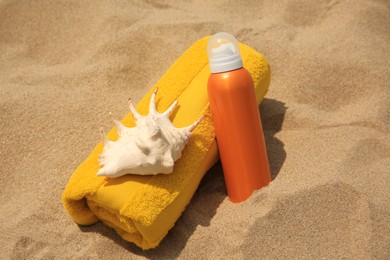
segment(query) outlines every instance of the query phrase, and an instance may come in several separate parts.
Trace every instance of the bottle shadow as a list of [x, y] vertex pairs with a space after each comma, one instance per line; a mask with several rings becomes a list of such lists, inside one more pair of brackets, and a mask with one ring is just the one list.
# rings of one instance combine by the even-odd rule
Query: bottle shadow
[[280, 171], [282, 166], [286, 159], [286, 152], [284, 148], [284, 144], [279, 139], [274, 136], [281, 131], [283, 124], [287, 108], [283, 102], [274, 99], [270, 99], [264, 98], [259, 107], [266, 145], [272, 180], [276, 178]]
[[[174, 226], [160, 244], [157, 248], [144, 251], [133, 244], [124, 240], [111, 229], [100, 223], [90, 227], [79, 227], [83, 232], [97, 232], [107, 237], [131, 253], [151, 259], [177, 258], [185, 247], [188, 241], [199, 225], [205, 227], [210, 225], [211, 221], [216, 214], [217, 210], [220, 205], [227, 197], [222, 167], [219, 160], [206, 174], [203, 178], [191, 201]], [[285, 103], [272, 99], [264, 99], [259, 107], [262, 119], [262, 123], [265, 137], [272, 179], [276, 178], [286, 158], [286, 154], [283, 143], [274, 135], [281, 130], [286, 110]]]

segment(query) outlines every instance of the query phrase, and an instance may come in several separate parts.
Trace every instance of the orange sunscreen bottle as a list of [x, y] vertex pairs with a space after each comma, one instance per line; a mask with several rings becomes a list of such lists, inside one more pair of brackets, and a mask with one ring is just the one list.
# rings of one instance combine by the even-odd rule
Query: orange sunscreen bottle
[[210, 38], [207, 48], [208, 55], [211, 74], [208, 80], [208, 94], [224, 175], [227, 191], [229, 198], [232, 202], [241, 202], [249, 198], [254, 191], [268, 185], [271, 179], [262, 126], [254, 89], [253, 81], [248, 71], [244, 69], [237, 41], [231, 34], [221, 32], [216, 34]]

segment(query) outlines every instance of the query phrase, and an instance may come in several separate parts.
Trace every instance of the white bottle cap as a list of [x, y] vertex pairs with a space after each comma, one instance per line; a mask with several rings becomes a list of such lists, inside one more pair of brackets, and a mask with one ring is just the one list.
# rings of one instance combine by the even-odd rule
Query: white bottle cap
[[207, 49], [210, 68], [211, 73], [217, 73], [229, 71], [241, 68], [243, 67], [242, 59], [240, 53], [237, 40], [230, 34], [224, 32], [220, 32], [213, 35], [208, 42]]

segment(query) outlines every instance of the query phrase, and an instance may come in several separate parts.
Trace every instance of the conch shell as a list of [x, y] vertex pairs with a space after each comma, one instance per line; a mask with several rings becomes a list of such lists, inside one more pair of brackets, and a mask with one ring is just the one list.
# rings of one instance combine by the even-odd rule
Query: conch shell
[[101, 167], [96, 176], [119, 177], [128, 174], [148, 175], [167, 174], [173, 172], [174, 162], [180, 158], [183, 150], [191, 135], [191, 131], [197, 126], [202, 119], [202, 116], [195, 122], [191, 125], [183, 128], [176, 128], [170, 120], [169, 116], [177, 104], [176, 100], [164, 113], [159, 113], [156, 109], [155, 105], [156, 89], [152, 95], [149, 106], [149, 115], [143, 116], [137, 112], [129, 98], [129, 107], [136, 123], [136, 127], [128, 128], [111, 116], [119, 137], [116, 142], [107, 139], [103, 130], [101, 130], [101, 135], [104, 146], [103, 150], [98, 160]]

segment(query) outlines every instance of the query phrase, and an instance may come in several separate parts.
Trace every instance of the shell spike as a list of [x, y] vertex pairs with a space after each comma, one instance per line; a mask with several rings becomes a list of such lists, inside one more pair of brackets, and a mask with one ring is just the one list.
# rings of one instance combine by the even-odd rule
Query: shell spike
[[204, 115], [201, 115], [194, 123], [189, 126], [182, 128], [181, 129], [191, 132], [192, 132], [193, 129], [201, 122], [204, 117]]
[[149, 114], [156, 114], [157, 111], [156, 110], [155, 102], [156, 94], [158, 90], [158, 88], [156, 88], [152, 94], [149, 105]]
[[106, 174], [105, 172], [102, 167], [97, 173], [96, 176], [98, 177], [107, 175]]
[[128, 102], [130, 111], [132, 114], [135, 120], [135, 121], [139, 120], [142, 116], [138, 113], [132, 102], [132, 99], [130, 98], [129, 97]]
[[162, 115], [165, 117], [169, 117], [170, 113], [174, 110], [178, 103], [178, 102], [176, 99], [172, 104]]
[[103, 128], [101, 127], [99, 130], [101, 138], [102, 141], [104, 146], [108, 145], [110, 141], [107, 139], [106, 134]]
[[109, 115], [113, 123], [115, 128], [116, 128], [118, 135], [121, 136], [126, 128], [126, 126], [125, 126], [118, 120], [113, 117], [111, 112], [110, 111]]

